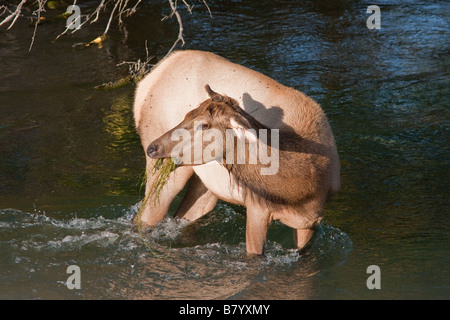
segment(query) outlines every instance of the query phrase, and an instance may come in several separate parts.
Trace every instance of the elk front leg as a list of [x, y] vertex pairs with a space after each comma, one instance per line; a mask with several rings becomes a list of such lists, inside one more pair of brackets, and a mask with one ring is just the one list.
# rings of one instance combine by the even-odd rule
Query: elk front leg
[[141, 205], [143, 206], [141, 214], [135, 218], [141, 220], [136, 223], [143, 223], [149, 226], [154, 226], [164, 218], [168, 212], [171, 204], [176, 195], [181, 191], [193, 173], [193, 169], [190, 167], [180, 167], [170, 174], [169, 179], [160, 192], [159, 199], [153, 199], [147, 198], [153, 184], [154, 178], [150, 173], [153, 168], [147, 167], [147, 178], [145, 202]]

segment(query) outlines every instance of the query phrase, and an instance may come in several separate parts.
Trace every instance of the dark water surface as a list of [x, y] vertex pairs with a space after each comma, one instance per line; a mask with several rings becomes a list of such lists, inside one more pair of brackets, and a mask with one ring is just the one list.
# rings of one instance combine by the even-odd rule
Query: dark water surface
[[[106, 18], [72, 35], [53, 41], [64, 28], [64, 21], [49, 22], [39, 26], [33, 50], [28, 51], [33, 30], [26, 19], [19, 20], [11, 30], [0, 29], [0, 299], [137, 299], [210, 298], [263, 299], [450, 299], [449, 118], [450, 4], [446, 1], [376, 1], [381, 9], [381, 30], [369, 30], [366, 26], [368, 1], [208, 1], [213, 14], [212, 19], [200, 0], [191, 15], [182, 9], [186, 44], [184, 48], [212, 51], [270, 76], [282, 83], [304, 92], [320, 103], [328, 116], [337, 140], [342, 170], [342, 191], [325, 207], [324, 222], [307, 252], [292, 250], [291, 230], [278, 223], [271, 225], [266, 255], [259, 259], [248, 259], [245, 254], [245, 209], [221, 202], [212, 213], [190, 226], [170, 217], [144, 235], [148, 245], [144, 245], [132, 222], [143, 194], [140, 183], [145, 164], [144, 154], [134, 127], [132, 113], [134, 85], [111, 90], [97, 90], [94, 86], [126, 76], [127, 66], [117, 67], [117, 63], [145, 58], [145, 39], [156, 64], [176, 39], [177, 27], [174, 19], [161, 23], [161, 17], [171, 12], [167, 3], [146, 1], [120, 32], [115, 24], [106, 43], [86, 48], [82, 45], [104, 32]], [[79, 265], [81, 272], [81, 289], [69, 290], [66, 285], [68, 265]], [[369, 290], [366, 285], [369, 265], [378, 265], [381, 272], [381, 289]], [[81, 8], [87, 11], [94, 0]]]

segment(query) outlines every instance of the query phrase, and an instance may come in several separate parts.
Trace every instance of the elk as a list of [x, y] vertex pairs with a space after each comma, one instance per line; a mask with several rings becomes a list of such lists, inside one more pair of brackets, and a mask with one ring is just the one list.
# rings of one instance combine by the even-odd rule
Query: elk
[[[146, 155], [147, 173], [146, 195], [153, 183], [151, 172], [154, 159], [172, 157], [174, 148], [182, 147], [177, 160], [180, 165], [172, 174], [160, 194], [160, 201], [153, 204], [147, 202], [140, 220], [150, 226], [154, 226], [165, 217], [175, 196], [187, 185], [186, 193], [174, 216], [193, 221], [211, 211], [219, 199], [246, 207], [246, 250], [248, 254], [263, 254], [268, 227], [273, 220], [277, 220], [294, 229], [294, 241], [297, 248], [301, 248], [308, 244], [320, 219], [326, 201], [340, 189], [340, 170], [338, 154], [332, 130], [322, 109], [315, 101], [297, 90], [283, 86], [271, 78], [209, 52], [187, 50], [175, 52], [161, 62], [140, 82], [136, 91], [134, 110], [135, 122]], [[262, 170], [268, 166], [259, 160], [249, 163], [250, 145], [255, 142], [260, 146], [264, 145], [272, 160], [277, 161], [276, 170], [270, 174], [262, 174]], [[200, 145], [200, 150], [213, 146], [214, 156], [195, 158], [195, 137], [213, 129], [227, 139], [227, 144], [216, 138]], [[190, 139], [174, 139], [174, 133], [180, 130], [189, 133]], [[237, 147], [239, 140], [244, 142], [243, 154], [239, 154]], [[273, 137], [278, 137], [278, 143], [275, 147], [269, 143]], [[231, 149], [227, 148], [229, 136], [235, 141]], [[268, 139], [262, 139], [261, 130], [269, 132]], [[245, 162], [236, 161], [240, 156]], [[219, 160], [217, 153], [224, 157]], [[189, 157], [193, 161], [185, 161]]]

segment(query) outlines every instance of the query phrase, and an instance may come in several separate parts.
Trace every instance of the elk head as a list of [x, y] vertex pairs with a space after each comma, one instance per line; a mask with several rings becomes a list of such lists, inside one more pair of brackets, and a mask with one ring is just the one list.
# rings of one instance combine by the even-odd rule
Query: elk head
[[147, 153], [150, 158], [172, 158], [179, 165], [195, 165], [204, 164], [213, 161], [224, 162], [227, 156], [234, 155], [234, 147], [230, 148], [230, 141], [233, 141], [233, 147], [235, 137], [242, 140], [247, 138], [247, 141], [256, 141], [257, 137], [255, 131], [249, 129], [255, 129], [261, 126], [257, 121], [240, 108], [238, 102], [230, 97], [224, 96], [213, 91], [208, 84], [205, 88], [210, 98], [203, 102], [195, 109], [188, 112], [182, 122], [151, 143], [147, 149]]

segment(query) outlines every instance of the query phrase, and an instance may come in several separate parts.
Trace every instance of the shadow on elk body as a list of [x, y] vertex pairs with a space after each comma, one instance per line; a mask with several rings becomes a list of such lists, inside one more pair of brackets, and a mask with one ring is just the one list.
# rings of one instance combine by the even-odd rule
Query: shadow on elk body
[[[199, 51], [185, 51], [175, 53], [161, 63], [139, 85], [136, 96], [135, 109], [136, 126], [147, 154], [147, 167], [152, 163], [151, 159], [173, 157], [175, 148], [179, 148], [178, 160], [181, 165], [172, 175], [161, 196], [163, 203], [147, 208], [141, 220], [153, 226], [166, 215], [171, 201], [187, 182], [188, 187], [184, 198], [175, 215], [193, 221], [212, 210], [219, 199], [247, 207], [246, 240], [247, 253], [263, 254], [268, 227], [272, 220], [278, 220], [294, 229], [294, 239], [297, 247], [301, 248], [308, 242], [321, 218], [321, 213], [326, 200], [340, 189], [339, 162], [333, 135], [325, 115], [318, 104], [298, 91], [288, 88], [261, 74], [230, 62], [213, 54]], [[264, 145], [272, 160], [276, 160], [276, 171], [271, 174], [260, 174], [269, 165], [259, 160], [249, 163], [251, 146], [256, 141], [259, 147]], [[223, 139], [199, 140], [195, 138], [214, 130], [220, 133]], [[212, 157], [199, 158], [207, 147], [214, 150]], [[200, 153], [195, 154], [196, 141], [201, 141]], [[208, 84], [220, 89], [225, 95], [214, 92]], [[192, 69], [182, 68], [186, 61], [190, 61]], [[231, 149], [228, 143], [230, 136], [234, 140]], [[261, 132], [267, 132], [267, 138], [262, 140]], [[216, 79], [235, 79], [233, 83]], [[243, 142], [245, 147], [239, 151], [238, 145]], [[174, 77], [178, 79], [183, 85], [174, 82]], [[278, 145], [272, 145], [274, 136]], [[247, 160], [243, 162], [236, 161], [243, 158]]]

